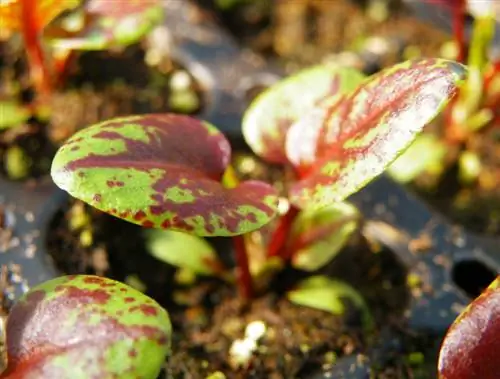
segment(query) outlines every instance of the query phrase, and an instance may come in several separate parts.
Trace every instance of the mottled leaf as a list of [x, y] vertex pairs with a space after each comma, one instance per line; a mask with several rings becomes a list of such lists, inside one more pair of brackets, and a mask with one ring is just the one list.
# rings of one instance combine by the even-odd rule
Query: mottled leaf
[[371, 328], [373, 323], [372, 317], [368, 307], [363, 298], [355, 289], [346, 283], [323, 276], [314, 276], [301, 281], [296, 288], [288, 293], [287, 296], [290, 301], [296, 304], [322, 310], [340, 316], [344, 315], [349, 308], [357, 310], [361, 312], [362, 320], [365, 327]]
[[31, 115], [30, 111], [26, 108], [22, 106], [14, 101], [0, 101], [0, 130], [9, 128], [17, 126], [21, 124], [27, 120]]
[[420, 134], [414, 141], [405, 152], [400, 155], [388, 168], [388, 173], [396, 180], [402, 183], [410, 182], [420, 175], [425, 172], [435, 175], [439, 175], [445, 168], [445, 164], [444, 160], [447, 150], [447, 143], [433, 134]]
[[[32, 7], [36, 6], [35, 12], [32, 13], [35, 18], [32, 22], [33, 22], [37, 30], [41, 30], [60, 14], [64, 11], [78, 6], [81, 0], [38, 0], [34, 1], [30, 1], [28, 5]], [[24, 22], [22, 15], [22, 4], [24, 0], [2, 0], [0, 3], [0, 30], [15, 31], [20, 30], [23, 22]]]
[[145, 231], [146, 245], [150, 253], [158, 259], [167, 263], [184, 269], [188, 269], [195, 274], [206, 275], [219, 275], [224, 269], [212, 245], [200, 237], [181, 232], [166, 230], [151, 229]]
[[500, 275], [484, 292], [469, 305], [455, 321], [448, 331], [442, 344], [439, 358], [438, 369], [440, 379], [498, 379], [500, 371], [500, 362], [499, 358], [500, 344]]
[[[292, 203], [301, 208], [310, 207], [320, 207], [342, 200], [359, 189], [383, 171], [413, 140], [416, 136], [444, 107], [455, 94], [466, 76], [466, 68], [456, 62], [440, 59], [419, 59], [405, 62], [384, 70], [368, 79], [354, 91], [322, 109], [315, 109], [292, 126], [287, 137], [287, 153], [290, 160], [297, 168], [303, 179], [292, 186], [290, 196]], [[312, 131], [314, 138], [308, 138]], [[302, 135], [301, 139], [296, 137]]]
[[289, 247], [292, 251], [292, 265], [296, 268], [308, 271], [314, 271], [325, 265], [337, 255], [347, 242], [354, 231], [356, 230], [360, 216], [356, 207], [348, 203], [340, 202], [318, 210], [305, 210], [299, 213], [298, 217], [294, 220], [288, 241]]
[[246, 112], [243, 119], [242, 128], [245, 140], [256, 154], [271, 162], [278, 163], [288, 163], [285, 151], [285, 144], [286, 134], [290, 126], [305, 113], [322, 103], [325, 98], [332, 98], [352, 90], [363, 80], [364, 76], [355, 69], [325, 64], [305, 69], [279, 82], [260, 94], [252, 103]]
[[126, 46], [137, 42], [163, 20], [164, 10], [160, 0], [121, 0], [119, 4], [108, 0], [89, 0], [84, 7], [85, 19], [84, 25], [79, 30], [70, 30], [64, 27], [64, 22], [62, 22], [47, 33], [46, 37], [54, 48], [65, 50], [100, 50]]
[[8, 359], [7, 369], [0, 375], [0, 379], [39, 378], [77, 379], [100, 378], [104, 379], [119, 378], [131, 378], [153, 379], [157, 377], [166, 357], [170, 352], [171, 326], [167, 312], [147, 296], [119, 282], [95, 276], [76, 275], [57, 278], [44, 283], [32, 289], [12, 308], [7, 321], [6, 332]]
[[87, 128], [74, 135], [60, 149], [53, 160], [51, 173], [55, 183], [75, 197], [99, 209], [131, 222], [144, 226], [185, 231], [202, 236], [224, 236], [241, 234], [258, 228], [270, 221], [277, 212], [277, 192], [269, 185], [262, 182], [248, 181], [230, 189], [224, 188], [220, 182], [230, 158], [230, 145], [223, 135], [212, 125], [188, 116], [169, 114], [152, 114], [113, 119]]

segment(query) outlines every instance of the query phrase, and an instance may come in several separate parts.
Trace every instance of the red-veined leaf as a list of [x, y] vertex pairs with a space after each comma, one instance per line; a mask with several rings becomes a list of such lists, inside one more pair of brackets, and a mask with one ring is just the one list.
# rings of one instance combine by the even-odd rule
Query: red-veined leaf
[[414, 139], [418, 134], [445, 106], [458, 90], [466, 75], [466, 68], [457, 62], [440, 59], [420, 59], [404, 62], [384, 70], [368, 79], [350, 94], [346, 95], [322, 108], [315, 109], [292, 126], [287, 137], [287, 153], [290, 160], [297, 168], [303, 179], [292, 186], [290, 193], [291, 202], [302, 209], [307, 206], [321, 207], [346, 198], [382, 172]]
[[325, 64], [305, 69], [275, 84], [259, 95], [252, 103], [246, 112], [243, 119], [242, 128], [245, 139], [254, 152], [266, 160], [271, 162], [284, 164], [288, 162], [285, 151], [285, 144], [286, 134], [290, 126], [309, 110], [319, 105], [326, 98], [333, 98], [343, 93], [348, 92], [353, 89], [363, 80], [364, 76], [355, 69]]
[[500, 344], [500, 276], [477, 298], [469, 305], [455, 321], [448, 331], [442, 345], [440, 353], [438, 367], [440, 379], [498, 379], [500, 371], [500, 362], [499, 358]]
[[68, 379], [129, 377], [154, 379], [158, 375], [166, 357], [170, 352], [171, 326], [168, 313], [154, 301], [140, 292], [119, 282], [101, 277], [85, 275], [76, 275], [57, 278], [44, 283], [32, 289], [14, 305], [7, 320], [6, 333], [8, 360], [7, 369], [0, 375], [0, 379], [41, 378]]
[[188, 116], [169, 114], [152, 114], [113, 119], [82, 130], [67, 141], [56, 154], [52, 166], [52, 177], [57, 185], [72, 195], [99, 209], [131, 222], [144, 226], [185, 231], [202, 236], [224, 236], [241, 234], [258, 228], [270, 221], [275, 216], [277, 209], [277, 192], [268, 184], [255, 181], [244, 182], [235, 188], [228, 189], [223, 187], [220, 182], [230, 158], [230, 145], [223, 135], [212, 125]]

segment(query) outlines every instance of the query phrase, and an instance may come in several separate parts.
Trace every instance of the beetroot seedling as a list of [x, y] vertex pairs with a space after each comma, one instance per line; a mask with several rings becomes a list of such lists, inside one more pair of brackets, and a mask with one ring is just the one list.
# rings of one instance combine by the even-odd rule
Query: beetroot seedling
[[[366, 79], [351, 70], [327, 67], [314, 68], [283, 81], [260, 95], [244, 117], [243, 131], [248, 143], [257, 154], [274, 163], [278, 162], [294, 173], [287, 184], [289, 191], [280, 201], [292, 204], [287, 212], [282, 212], [269, 242], [264, 245], [268, 259], [279, 259], [313, 271], [323, 265], [336, 254], [326, 253], [332, 244], [343, 245], [359, 216], [341, 202], [378, 175], [409, 145], [422, 128], [438, 114], [456, 93], [466, 74], [464, 66], [451, 61], [436, 59], [422, 59], [402, 63]], [[279, 214], [277, 190], [268, 184], [254, 181], [238, 182], [229, 163], [231, 154], [229, 142], [214, 126], [188, 116], [167, 114], [133, 116], [106, 121], [83, 130], [72, 137], [61, 147], [53, 161], [52, 176], [56, 184], [74, 196], [105, 212], [146, 227], [171, 229], [205, 237], [230, 236], [234, 239], [241, 292], [248, 297], [252, 294], [252, 276], [248, 257], [249, 233], [262, 229]]]
[[59, 378], [84, 379], [93, 377], [106, 378], [134, 378], [153, 379], [158, 376], [166, 355], [170, 353], [171, 324], [167, 312], [154, 301], [145, 295], [119, 282], [96, 276], [82, 275], [58, 277], [33, 288], [14, 305], [7, 320], [6, 335], [8, 362], [6, 370], [0, 374], [0, 379], [39, 378]]

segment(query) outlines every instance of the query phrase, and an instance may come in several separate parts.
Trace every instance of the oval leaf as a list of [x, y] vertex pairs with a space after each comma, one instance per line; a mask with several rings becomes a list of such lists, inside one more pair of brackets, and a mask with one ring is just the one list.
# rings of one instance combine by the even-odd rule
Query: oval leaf
[[86, 22], [82, 29], [75, 32], [64, 29], [63, 22], [47, 33], [46, 37], [54, 48], [65, 50], [101, 50], [126, 46], [137, 42], [163, 20], [164, 11], [160, 0], [121, 0], [119, 5], [112, 1], [106, 0], [91, 0], [86, 3], [84, 10]]
[[365, 77], [355, 69], [325, 64], [305, 69], [279, 82], [260, 94], [252, 103], [244, 115], [242, 129], [245, 140], [256, 154], [271, 162], [284, 164], [288, 162], [285, 151], [285, 144], [286, 134], [290, 126], [305, 113], [318, 105], [326, 98], [331, 98], [353, 90]]
[[194, 273], [204, 275], [216, 275], [221, 273], [224, 269], [212, 245], [200, 237], [180, 232], [169, 230], [161, 230], [153, 229], [145, 231], [146, 245], [150, 253], [156, 258], [167, 263], [181, 268], [188, 269]]
[[315, 271], [329, 262], [336, 256], [345, 245], [354, 231], [356, 230], [360, 216], [356, 207], [350, 204], [342, 202], [317, 210], [307, 210], [300, 212], [298, 216], [293, 223], [289, 239], [289, 244], [293, 252], [292, 257], [292, 264], [295, 268], [307, 271]]
[[8, 318], [6, 328], [8, 360], [7, 369], [0, 375], [1, 379], [30, 378], [86, 379], [90, 378], [156, 378], [170, 350], [171, 324], [167, 312], [147, 296], [119, 282], [95, 276], [76, 275], [57, 278], [44, 283], [32, 289], [13, 307]]
[[500, 362], [499, 358], [500, 344], [500, 275], [484, 292], [469, 305], [455, 321], [448, 331], [442, 345], [440, 353], [438, 367], [440, 379], [498, 379], [500, 371]]
[[225, 236], [241, 234], [258, 228], [270, 221], [277, 212], [277, 193], [271, 186], [261, 182], [252, 181], [244, 182], [232, 189], [223, 188], [220, 181], [230, 158], [230, 145], [223, 135], [212, 125], [188, 116], [169, 114], [153, 114], [141, 116], [132, 116], [110, 120], [87, 128], [74, 135], [58, 151], [53, 161], [51, 172], [54, 182], [73, 196], [101, 210], [131, 222], [144, 226], [185, 231], [202, 236]]
[[[302, 144], [311, 144], [307, 148], [297, 149], [297, 138], [287, 142], [287, 154], [304, 178], [291, 187], [290, 196], [292, 203], [301, 208], [308, 206], [321, 207], [343, 199], [355, 192], [383, 171], [413, 140], [416, 136], [444, 107], [455, 94], [466, 76], [466, 68], [457, 62], [440, 59], [420, 59], [405, 62], [382, 71], [367, 80], [354, 91], [322, 109], [312, 112], [292, 126], [289, 134], [290, 138], [301, 134], [295, 128], [301, 129], [304, 135], [308, 134], [308, 129], [319, 130], [312, 139], [304, 138]], [[308, 152], [304, 157], [297, 155], [297, 151]], [[311, 159], [311, 151], [314, 151], [314, 160]]]
[[[34, 17], [33, 24], [37, 30], [41, 30], [60, 14], [64, 11], [78, 6], [81, 0], [37, 0], [30, 2], [30, 6], [36, 6], [33, 13], [32, 13]], [[22, 11], [22, 2], [25, 0], [4, 0], [0, 2], [0, 30], [6, 30], [10, 32], [20, 30], [23, 22]]]
[[366, 328], [371, 328], [373, 323], [372, 317], [368, 307], [363, 298], [355, 289], [346, 283], [323, 276], [314, 276], [301, 281], [296, 288], [287, 294], [288, 300], [296, 304], [325, 311], [338, 316], [344, 315], [346, 311], [346, 302], [350, 303], [356, 308], [362, 312], [363, 323]]
[[406, 183], [410, 182], [420, 175], [425, 172], [432, 173], [437, 175], [444, 171], [445, 165], [444, 159], [446, 155], [448, 148], [445, 141], [433, 134], [420, 134], [414, 141], [404, 153], [403, 153], [389, 166], [388, 171], [392, 178], [402, 183]]

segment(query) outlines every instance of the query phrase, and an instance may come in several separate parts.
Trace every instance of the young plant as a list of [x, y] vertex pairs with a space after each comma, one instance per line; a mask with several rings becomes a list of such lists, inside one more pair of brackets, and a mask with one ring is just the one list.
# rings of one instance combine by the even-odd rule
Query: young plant
[[[357, 212], [341, 202], [382, 172], [456, 93], [466, 74], [464, 66], [451, 61], [436, 59], [423, 59], [401, 63], [366, 79], [353, 70], [324, 66], [311, 68], [279, 83], [259, 96], [244, 117], [243, 134], [254, 152], [270, 162], [279, 163], [289, 172], [288, 191], [281, 199], [276, 189], [266, 183], [253, 181], [238, 183], [230, 163], [230, 144], [214, 126], [191, 117], [171, 114], [134, 116], [110, 120], [87, 128], [74, 135], [60, 148], [53, 161], [51, 173], [55, 183], [73, 196], [105, 212], [146, 227], [170, 229], [206, 237], [231, 235], [235, 244], [236, 259], [240, 272], [238, 283], [242, 294], [249, 298], [253, 292], [253, 281], [249, 261], [255, 254], [250, 248], [250, 232], [260, 230], [279, 214], [276, 227], [269, 242], [260, 247], [267, 251], [266, 259], [292, 263], [303, 269], [314, 271], [333, 257], [353, 230], [358, 219]], [[286, 211], [279, 210], [278, 203], [290, 205]], [[198, 254], [199, 263], [212, 254]], [[186, 254], [172, 249], [170, 254]]]
[[56, 278], [34, 287], [13, 306], [8, 317], [6, 327], [6, 338], [8, 361], [7, 368], [0, 375], [0, 379], [39, 378], [79, 379], [94, 378], [131, 378], [156, 379], [166, 357], [170, 352], [171, 326], [168, 313], [154, 301], [140, 292], [119, 282], [102, 277], [87, 275], [74, 275]]
[[[0, 29], [10, 33], [20, 31], [23, 36], [32, 78], [38, 94], [43, 95], [49, 94], [63, 73], [66, 61], [71, 51], [76, 50], [101, 50], [126, 46], [138, 41], [156, 25], [161, 21], [163, 13], [160, 0], [121, 0], [119, 6], [114, 2], [106, 0], [89, 0], [84, 3], [79, 13], [84, 19], [81, 26], [71, 31], [60, 27], [49, 25], [55, 18], [67, 10], [75, 8], [80, 4], [82, 0], [8, 0], [0, 2]], [[55, 47], [57, 53], [51, 59], [55, 61], [55, 67], [50, 66], [42, 45], [42, 38], [47, 40]], [[70, 22], [75, 16], [74, 15], [60, 21], [64, 25], [70, 24], [69, 28], [75, 28], [74, 23]]]
[[442, 344], [438, 363], [439, 379], [497, 379], [500, 372], [500, 361], [498, 357], [500, 346], [500, 302], [500, 275], [488, 288], [465, 309], [449, 329]]
[[[398, 161], [390, 169], [391, 175], [401, 182], [410, 182], [423, 172], [431, 173], [432, 177], [439, 178], [447, 166], [446, 159], [448, 151], [458, 151], [457, 160], [459, 171], [459, 179], [464, 185], [474, 181], [479, 176], [481, 164], [476, 152], [470, 150], [467, 142], [473, 134], [479, 131], [500, 126], [500, 61], [490, 59], [490, 53], [491, 45], [495, 32], [496, 21], [492, 2], [485, 2], [481, 4], [464, 0], [433, 0], [437, 3], [450, 9], [453, 17], [453, 43], [456, 50], [455, 55], [458, 62], [466, 62], [469, 69], [469, 74], [464, 85], [445, 112], [441, 122], [445, 139], [430, 135], [422, 135]], [[478, 8], [474, 12], [474, 20], [470, 43], [466, 43], [465, 34], [467, 10], [473, 7]], [[426, 157], [423, 159], [413, 160], [414, 156]]]
[[20, 31], [22, 34], [27, 53], [28, 61], [33, 82], [39, 94], [44, 95], [48, 94], [51, 89], [51, 70], [49, 70], [42, 47], [41, 40], [44, 28], [55, 18], [63, 12], [67, 10], [75, 7], [79, 4], [80, 0], [9, 0], [0, 2], [0, 18], [2, 21], [0, 25], [0, 29], [10, 33]]

